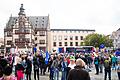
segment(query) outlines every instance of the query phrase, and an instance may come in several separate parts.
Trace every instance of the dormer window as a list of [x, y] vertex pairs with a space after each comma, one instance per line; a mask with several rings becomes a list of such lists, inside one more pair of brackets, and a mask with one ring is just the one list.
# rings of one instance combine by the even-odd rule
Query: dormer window
[[44, 26], [44, 24], [41, 25]]

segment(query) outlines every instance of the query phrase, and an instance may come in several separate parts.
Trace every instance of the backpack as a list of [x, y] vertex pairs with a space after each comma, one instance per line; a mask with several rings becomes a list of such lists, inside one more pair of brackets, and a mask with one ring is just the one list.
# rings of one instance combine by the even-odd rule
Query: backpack
[[36, 71], [37, 70], [39, 69], [39, 66], [37, 65], [34, 66]]
[[99, 63], [97, 58], [95, 58], [94, 64], [98, 65]]
[[105, 68], [109, 68], [110, 66], [110, 61], [109, 60], [105, 60], [104, 62], [104, 66]]

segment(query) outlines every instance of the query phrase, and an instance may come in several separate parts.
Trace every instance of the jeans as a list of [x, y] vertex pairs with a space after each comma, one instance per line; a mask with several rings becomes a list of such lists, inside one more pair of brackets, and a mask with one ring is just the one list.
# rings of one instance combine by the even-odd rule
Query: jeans
[[60, 80], [67, 80], [67, 71], [62, 71], [62, 79]]
[[99, 64], [100, 72], [101, 74], [103, 71], [103, 64]]
[[120, 72], [117, 72], [118, 76], [118, 79], [120, 80]]
[[113, 62], [112, 65], [112, 69], [115, 69], [116, 71], [116, 62]]
[[31, 80], [31, 73], [25, 75], [27, 75], [27, 80]]
[[38, 70], [34, 70], [34, 80], [36, 80], [36, 74], [38, 79], [39, 80], [39, 68]]
[[106, 69], [105, 67], [105, 75], [104, 80], [107, 80], [107, 73], [109, 77], [109, 80], [111, 80], [111, 67], [110, 69]]
[[56, 67], [54, 70], [54, 75], [53, 79], [55, 80], [59, 80], [59, 71]]
[[96, 65], [95, 63], [96, 73], [97, 74], [99, 74], [99, 65]]

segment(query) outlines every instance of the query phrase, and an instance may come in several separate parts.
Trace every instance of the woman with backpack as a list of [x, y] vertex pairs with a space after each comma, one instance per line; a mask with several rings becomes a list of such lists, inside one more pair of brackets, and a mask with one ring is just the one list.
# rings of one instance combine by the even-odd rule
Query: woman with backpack
[[39, 59], [37, 57], [33, 57], [33, 61], [34, 71], [34, 80], [36, 80], [36, 74], [38, 79], [39, 80]]
[[62, 79], [60, 80], [67, 80], [67, 65], [68, 65], [67, 61], [65, 57], [63, 57], [63, 59], [61, 63], [62, 67]]
[[104, 62], [104, 66], [105, 70], [104, 68], [105, 72], [104, 70], [105, 73], [104, 80], [107, 80], [107, 73], [109, 77], [109, 80], [111, 80], [111, 67], [112, 63], [111, 65], [111, 60], [108, 56], [107, 58], [105, 58]]
[[94, 60], [94, 62], [96, 70], [96, 75], [100, 74], [99, 73], [99, 58], [97, 54]]

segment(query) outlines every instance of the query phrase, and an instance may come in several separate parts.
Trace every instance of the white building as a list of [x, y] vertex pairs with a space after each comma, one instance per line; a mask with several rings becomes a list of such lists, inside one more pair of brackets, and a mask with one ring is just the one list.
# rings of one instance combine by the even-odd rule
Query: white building
[[111, 36], [112, 41], [113, 39], [113, 44], [114, 48], [120, 48], [120, 27], [118, 30], [113, 32]]
[[50, 50], [54, 52], [54, 51], [59, 52], [73, 52], [71, 51], [75, 49], [73, 48], [76, 48], [82, 45], [83, 45], [84, 41], [83, 43], [83, 39], [89, 34], [91, 34], [95, 32], [95, 30], [91, 30], [87, 29], [89, 30], [85, 29], [51, 29], [51, 39], [50, 43], [51, 41]]

